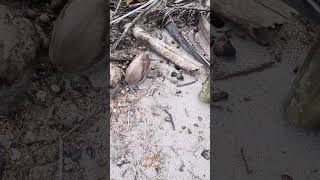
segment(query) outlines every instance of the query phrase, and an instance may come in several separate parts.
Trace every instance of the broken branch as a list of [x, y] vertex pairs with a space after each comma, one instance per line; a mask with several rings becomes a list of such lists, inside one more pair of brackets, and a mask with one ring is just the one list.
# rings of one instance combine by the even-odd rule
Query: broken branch
[[143, 30], [142, 28], [138, 27], [134, 27], [132, 30], [133, 36], [138, 39], [145, 43], [147, 43], [151, 48], [153, 50], [181, 68], [191, 73], [194, 72], [198, 71], [202, 65], [193, 58], [187, 54], [182, 52], [160, 40], [153, 37]]

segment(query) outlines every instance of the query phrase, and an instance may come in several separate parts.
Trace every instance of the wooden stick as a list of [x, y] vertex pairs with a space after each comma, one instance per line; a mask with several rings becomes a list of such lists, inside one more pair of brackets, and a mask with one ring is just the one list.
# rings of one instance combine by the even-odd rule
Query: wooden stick
[[139, 40], [149, 45], [152, 50], [153, 50], [164, 57], [170, 61], [188, 72], [192, 73], [199, 70], [203, 65], [195, 60], [194, 58], [187, 54], [180, 51], [174, 47], [173, 47], [158, 39], [153, 37], [141, 28], [139, 27], [134, 27], [132, 30], [133, 36]]

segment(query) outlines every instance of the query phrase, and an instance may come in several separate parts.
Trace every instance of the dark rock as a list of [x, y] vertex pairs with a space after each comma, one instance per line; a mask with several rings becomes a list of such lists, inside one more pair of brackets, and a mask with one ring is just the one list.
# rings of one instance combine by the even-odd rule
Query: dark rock
[[41, 14], [39, 17], [39, 21], [44, 24], [46, 24], [50, 22], [51, 21], [50, 17], [46, 14]]
[[232, 44], [231, 41], [224, 38], [221, 38], [215, 42], [213, 52], [214, 50], [214, 54], [217, 56], [234, 57], [236, 54], [236, 50]]
[[177, 75], [177, 74], [174, 70], [171, 74], [171, 77], [176, 77]]
[[106, 8], [106, 2], [103, 0], [93, 0], [89, 1], [85, 0], [75, 0], [69, 2], [60, 13], [55, 23], [49, 51], [50, 59], [54, 65], [62, 66], [65, 71], [71, 72], [82, 71], [101, 60], [105, 54], [105, 40], [107, 28], [105, 26], [107, 21]]
[[52, 10], [58, 10], [62, 8], [66, 2], [66, 0], [51, 0], [50, 7]]
[[213, 90], [212, 95], [213, 93], [212, 101], [219, 101], [228, 99], [228, 95], [229, 96], [227, 92], [219, 90]]
[[210, 160], [210, 151], [208, 150], [203, 150], [201, 154], [201, 156], [205, 158], [206, 160]]
[[177, 75], [177, 79], [181, 81], [185, 80], [184, 79], [184, 76], [182, 74], [178, 74], [180, 75]]
[[25, 15], [27, 18], [34, 19], [37, 17], [37, 13], [35, 11], [31, 9], [27, 9], [25, 12]]

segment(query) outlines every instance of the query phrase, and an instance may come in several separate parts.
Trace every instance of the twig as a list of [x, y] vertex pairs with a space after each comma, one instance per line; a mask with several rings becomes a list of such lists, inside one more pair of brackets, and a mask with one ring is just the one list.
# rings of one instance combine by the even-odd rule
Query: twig
[[319, 13], [320, 13], [320, 8], [318, 4], [313, 0], [307, 0], [312, 7]]
[[133, 36], [139, 40], [143, 43], [150, 46], [150, 48], [160, 55], [162, 56], [176, 65], [185, 70], [191, 74], [193, 74], [199, 70], [203, 65], [197, 61], [191, 56], [189, 54], [182, 52], [184, 51], [179, 51], [174, 47], [152, 36], [142, 29], [142, 28], [135, 26], [132, 30]]
[[63, 139], [61, 136], [59, 139], [59, 180], [63, 180]]
[[261, 5], [275, 13], [279, 15], [287, 20], [288, 20], [288, 17], [285, 16], [279, 12], [265, 4], [257, 0], [255, 0], [257, 3]]
[[245, 167], [248, 174], [250, 174], [254, 171], [250, 169], [245, 155], [243, 147], [241, 147], [240, 152], [241, 152], [241, 156], [244, 162]]
[[157, 1], [159, 0], [151, 0], [149, 1], [145, 4], [141, 6], [126, 14], [116, 19], [111, 21], [110, 24], [111, 25], [115, 23], [117, 23], [124, 19], [125, 18], [144, 8]]
[[113, 18], [116, 14], [122, 2], [122, 0], [119, 0], [113, 15], [112, 20]]
[[212, 76], [212, 80], [222, 80], [232, 78], [236, 76], [240, 76], [249, 74], [255, 72], [261, 71], [267, 68], [272, 66], [275, 62], [273, 61], [269, 61], [271, 62], [266, 62], [261, 64], [255, 65], [252, 67], [251, 67], [244, 69], [240, 69], [232, 72], [224, 73], [213, 73]]
[[165, 117], [164, 120], [167, 122], [171, 123], [173, 130], [175, 130], [175, 126], [172, 115], [165, 109], [163, 109], [164, 111], [168, 116], [169, 117]]
[[83, 122], [86, 122], [90, 120], [96, 115], [100, 113], [102, 111], [96, 111], [98, 112], [94, 112], [91, 116], [86, 119], [81, 121], [81, 122], [66, 133], [62, 136], [60, 137], [63, 139], [65, 138], [80, 127], [85, 123]]
[[113, 45], [111, 49], [111, 52], [113, 52], [117, 47], [120, 42], [128, 33], [131, 28], [146, 14], [153, 6], [158, 0], [150, 0], [148, 3], [150, 2], [150, 1], [155, 2], [149, 6], [142, 12], [127, 26], [126, 27], [124, 31], [120, 37]]
[[171, 7], [174, 9], [181, 9], [190, 10], [201, 11], [210, 12], [210, 9], [205, 7], [190, 7], [187, 6], [183, 7]]
[[181, 87], [193, 84], [198, 81], [196, 80], [182, 84], [177, 84], [177, 87]]

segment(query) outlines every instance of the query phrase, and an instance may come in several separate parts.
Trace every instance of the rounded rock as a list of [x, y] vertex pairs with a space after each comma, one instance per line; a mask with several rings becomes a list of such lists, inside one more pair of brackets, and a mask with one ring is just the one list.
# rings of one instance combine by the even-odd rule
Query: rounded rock
[[46, 14], [41, 14], [39, 17], [39, 21], [42, 23], [46, 24], [50, 22], [51, 21], [50, 17]]
[[107, 28], [105, 27], [107, 21], [106, 10], [106, 4], [105, 0], [75, 0], [68, 3], [61, 12], [55, 22], [49, 51], [50, 60], [54, 64], [62, 67], [65, 72], [73, 72], [82, 71], [89, 68], [92, 65], [103, 59], [105, 55], [105, 40]]

